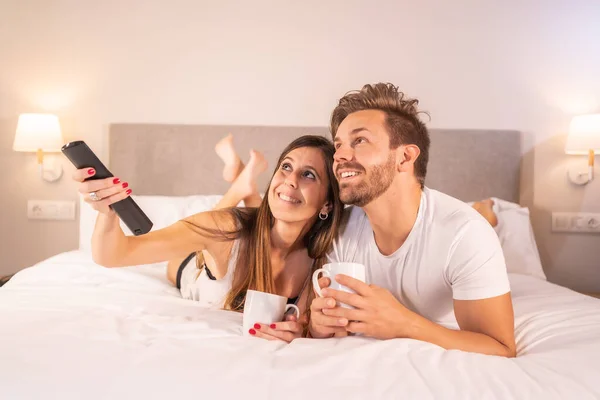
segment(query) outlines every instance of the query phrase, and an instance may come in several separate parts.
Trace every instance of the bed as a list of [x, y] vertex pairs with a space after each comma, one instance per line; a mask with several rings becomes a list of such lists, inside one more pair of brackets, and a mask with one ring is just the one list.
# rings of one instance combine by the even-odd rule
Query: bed
[[[288, 344], [241, 336], [241, 314], [201, 308], [192, 301], [182, 299], [165, 278], [165, 263], [109, 270], [94, 264], [88, 251], [93, 213], [84, 204], [80, 211], [80, 249], [59, 254], [16, 274], [0, 291], [0, 397], [8, 399], [146, 399], [187, 398], [304, 399], [310, 398], [353, 399], [388, 399], [407, 398], [430, 399], [600, 399], [600, 301], [546, 281], [527, 272], [509, 272], [514, 306], [518, 358], [510, 359], [442, 349], [434, 345], [409, 339], [381, 341], [359, 337], [326, 340], [300, 339]], [[212, 155], [212, 147], [225, 133], [233, 133], [238, 151], [244, 155], [252, 145], [264, 152], [272, 168], [281, 149], [293, 138], [306, 133], [327, 134], [325, 128], [115, 124], [110, 129], [110, 168], [131, 183], [141, 207], [149, 213], [157, 229], [190, 213], [210, 208], [227, 187], [220, 182], [220, 162]], [[518, 204], [521, 151], [519, 131], [492, 131], [433, 130], [428, 185], [466, 201], [494, 197]]]

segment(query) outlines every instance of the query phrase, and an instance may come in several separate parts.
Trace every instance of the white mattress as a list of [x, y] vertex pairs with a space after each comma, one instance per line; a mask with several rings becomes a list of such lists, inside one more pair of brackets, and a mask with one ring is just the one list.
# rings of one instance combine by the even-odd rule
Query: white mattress
[[299, 339], [289, 345], [241, 336], [241, 314], [201, 309], [193, 301], [183, 300], [164, 278], [164, 265], [110, 270], [95, 266], [86, 252], [77, 251], [59, 255], [21, 272], [0, 290], [0, 399], [217, 399], [388, 399], [410, 398], [421, 399], [585, 399], [600, 398], [600, 301], [535, 278], [519, 275], [510, 275], [516, 316], [517, 359], [510, 359], [446, 350], [430, 344], [408, 339], [381, 341], [356, 337], [323, 340]]

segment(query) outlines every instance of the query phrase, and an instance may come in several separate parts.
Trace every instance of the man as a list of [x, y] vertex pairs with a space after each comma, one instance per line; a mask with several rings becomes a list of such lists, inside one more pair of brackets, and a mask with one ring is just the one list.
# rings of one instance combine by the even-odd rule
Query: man
[[[505, 262], [499, 241], [492, 227], [480, 214], [465, 203], [424, 186], [430, 141], [427, 127], [418, 119], [417, 100], [408, 99], [392, 84], [365, 85], [361, 91], [346, 94], [332, 113], [331, 128], [335, 146], [334, 168], [340, 187], [340, 197], [344, 203], [354, 205], [347, 208], [344, 223], [330, 255], [330, 262], [356, 262], [366, 265], [368, 284], [340, 274], [337, 278], [339, 283], [353, 290], [355, 294], [329, 289], [323, 289], [325, 298], [315, 298], [311, 305], [310, 336], [317, 338], [340, 336], [352, 332], [379, 339], [410, 338], [429, 342], [445, 348], [509, 357], [515, 357], [514, 317]], [[353, 305], [355, 309], [336, 307], [336, 301]], [[320, 286], [329, 286], [328, 278], [322, 278]]]

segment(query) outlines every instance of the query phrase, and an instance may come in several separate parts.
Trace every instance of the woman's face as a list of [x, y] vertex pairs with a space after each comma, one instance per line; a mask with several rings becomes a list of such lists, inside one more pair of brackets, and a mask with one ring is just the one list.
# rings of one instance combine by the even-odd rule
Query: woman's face
[[293, 150], [286, 155], [272, 178], [268, 193], [268, 200], [271, 211], [276, 219], [286, 222], [306, 222], [316, 217], [318, 213], [322, 211], [327, 199], [329, 184], [325, 161], [322, 153], [319, 149], [310, 147], [302, 147]]

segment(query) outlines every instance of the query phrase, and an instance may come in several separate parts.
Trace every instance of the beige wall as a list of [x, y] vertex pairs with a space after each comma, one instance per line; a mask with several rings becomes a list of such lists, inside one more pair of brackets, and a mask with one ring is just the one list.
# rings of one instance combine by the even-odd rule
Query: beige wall
[[390, 81], [402, 86], [407, 93], [420, 98], [422, 107], [431, 113], [431, 127], [519, 129], [525, 133], [524, 156], [525, 179], [522, 203], [531, 207], [537, 239], [549, 279], [580, 290], [600, 291], [600, 235], [551, 234], [550, 211], [600, 211], [600, 179], [583, 188], [570, 186], [565, 178], [567, 165], [585, 161], [564, 155], [562, 150], [570, 118], [577, 113], [600, 112], [600, 50], [600, 3], [594, 0], [509, 2], [321, 1], [288, 2], [114, 1], [0, 1], [0, 165], [2, 173], [0, 204], [0, 274], [17, 270], [56, 253], [77, 247], [77, 222], [28, 221], [25, 207], [27, 199], [76, 199], [74, 187], [66, 178], [57, 184], [42, 183], [35, 173], [34, 156], [10, 151], [18, 113], [30, 111], [50, 111], [59, 114], [67, 139], [83, 138], [102, 156], [107, 158], [105, 138], [109, 122], [147, 122], [241, 124], [325, 125], [338, 96], [367, 82]]

